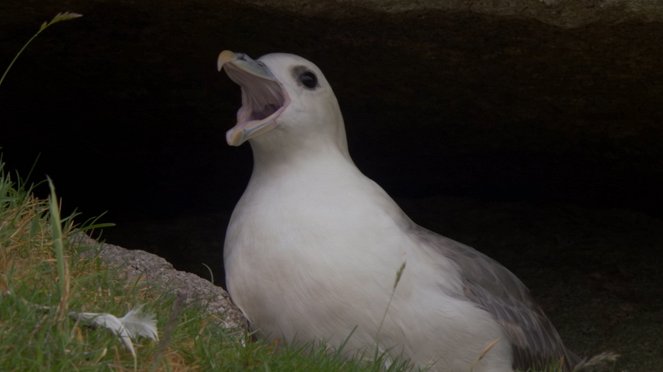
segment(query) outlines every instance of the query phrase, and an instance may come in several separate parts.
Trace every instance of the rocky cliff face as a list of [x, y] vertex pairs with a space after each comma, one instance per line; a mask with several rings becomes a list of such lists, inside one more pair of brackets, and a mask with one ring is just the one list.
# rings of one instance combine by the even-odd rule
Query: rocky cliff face
[[250, 0], [246, 2], [263, 7], [269, 7], [286, 10], [303, 15], [333, 15], [342, 17], [344, 13], [343, 8], [349, 6], [360, 7], [374, 11], [399, 14], [415, 11], [423, 11], [438, 10], [446, 12], [468, 12], [498, 17], [509, 17], [535, 20], [548, 24], [566, 28], [573, 28], [601, 22], [610, 23], [629, 21], [660, 21], [663, 17], [663, 4], [656, 0], [500, 0], [496, 1], [480, 0], [423, 0], [419, 1], [397, 0], [325, 0], [321, 1], [305, 0], [277, 1], [271, 0]]

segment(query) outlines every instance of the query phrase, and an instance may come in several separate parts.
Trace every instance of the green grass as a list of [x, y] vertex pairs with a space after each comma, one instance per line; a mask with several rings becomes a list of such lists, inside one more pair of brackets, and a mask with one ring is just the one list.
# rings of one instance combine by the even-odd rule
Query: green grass
[[82, 16], [81, 14], [68, 12], [62, 12], [64, 13], [59, 13], [55, 16], [49, 21], [42, 23], [39, 29], [22, 47], [16, 54], [5, 70], [0, 78], [0, 86], [4, 82], [9, 72], [19, 57], [32, 41], [36, 38], [45, 30], [49, 27], [60, 22], [66, 21], [78, 18]]

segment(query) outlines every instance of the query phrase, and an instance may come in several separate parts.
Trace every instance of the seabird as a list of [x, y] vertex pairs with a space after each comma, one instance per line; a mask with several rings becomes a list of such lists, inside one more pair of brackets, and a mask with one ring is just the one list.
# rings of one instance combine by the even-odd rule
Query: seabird
[[226, 234], [224, 253], [227, 287], [232, 298], [258, 333], [265, 337], [294, 343], [323, 342], [348, 354], [383, 352], [389, 357], [407, 358], [418, 366], [435, 371], [507, 371], [546, 367], [556, 363], [568, 371], [578, 362], [577, 357], [565, 347], [557, 331], [518, 278], [499, 263], [474, 249], [416, 225], [381, 187], [361, 173], [350, 157], [342, 114], [330, 84], [316, 65], [300, 56], [278, 53], [268, 54], [254, 60], [245, 54], [222, 51], [216, 63], [242, 90], [242, 105], [237, 114], [237, 124], [226, 133], [227, 143], [236, 147], [249, 140], [254, 158], [253, 171], [246, 189], [234, 210]]

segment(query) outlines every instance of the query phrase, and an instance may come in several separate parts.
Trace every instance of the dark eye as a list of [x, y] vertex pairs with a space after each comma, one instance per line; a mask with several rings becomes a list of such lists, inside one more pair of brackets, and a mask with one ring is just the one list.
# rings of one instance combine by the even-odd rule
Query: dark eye
[[309, 71], [305, 71], [300, 74], [299, 73], [298, 79], [300, 83], [304, 86], [309, 89], [314, 89], [318, 84], [318, 80], [316, 76], [313, 72]]

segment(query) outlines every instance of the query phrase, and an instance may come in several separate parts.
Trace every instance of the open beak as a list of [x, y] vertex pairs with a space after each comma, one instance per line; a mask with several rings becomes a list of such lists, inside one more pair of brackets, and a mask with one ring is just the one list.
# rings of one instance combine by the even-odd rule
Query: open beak
[[235, 53], [225, 50], [218, 55], [217, 66], [218, 70], [224, 69], [229, 78], [241, 87], [242, 95], [242, 105], [237, 114], [237, 122], [235, 126], [226, 132], [226, 138], [229, 145], [238, 146], [249, 139], [273, 129], [277, 124], [276, 120], [280, 114], [287, 106], [290, 101], [288, 96], [280, 83], [263, 63], [254, 60], [242, 53]]

